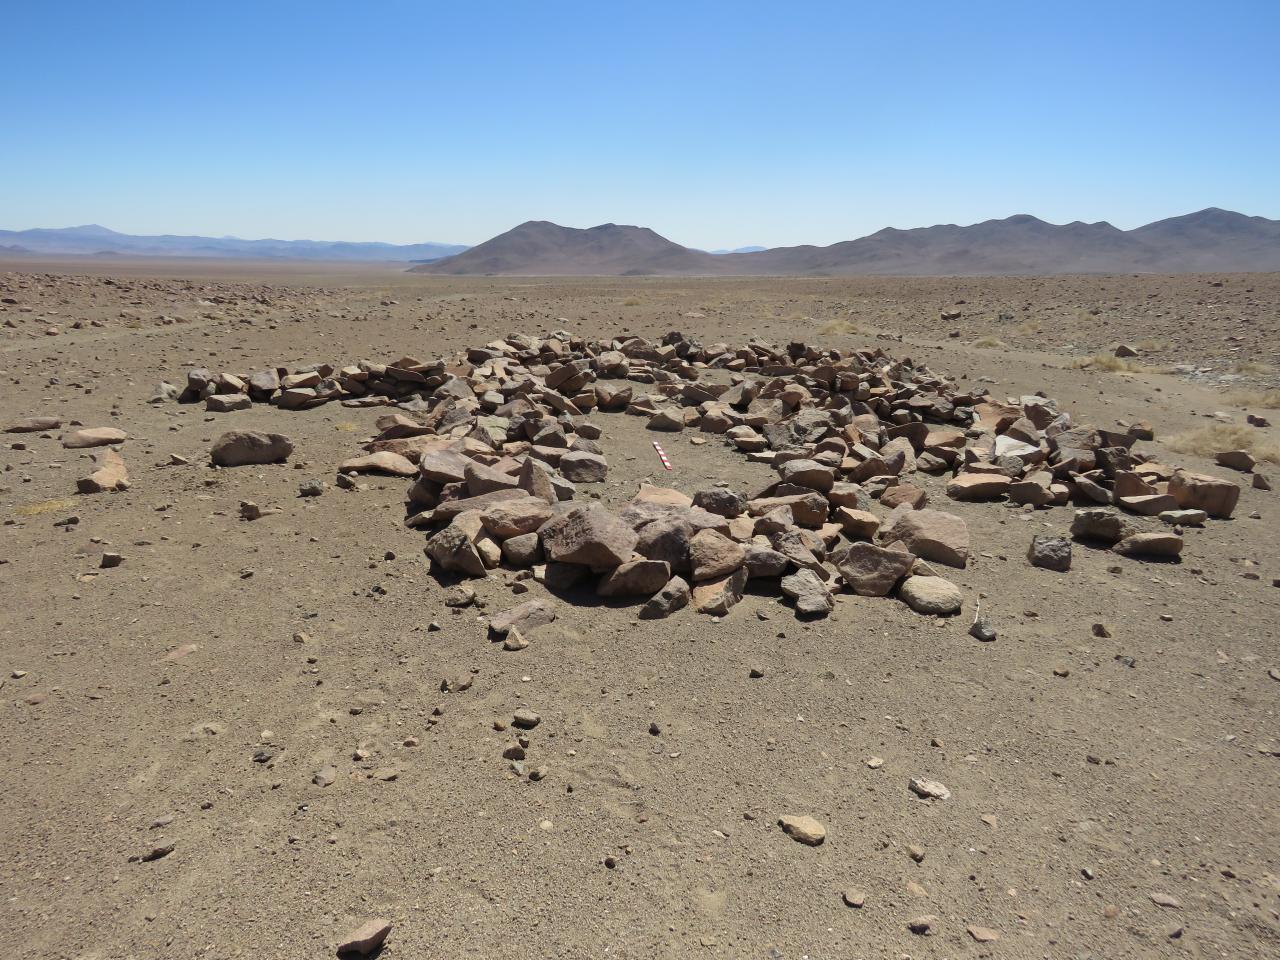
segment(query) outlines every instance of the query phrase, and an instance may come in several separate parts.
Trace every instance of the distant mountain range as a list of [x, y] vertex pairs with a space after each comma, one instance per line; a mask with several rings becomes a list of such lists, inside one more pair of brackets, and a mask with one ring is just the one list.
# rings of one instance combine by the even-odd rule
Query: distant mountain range
[[945, 225], [903, 230], [889, 227], [869, 236], [824, 247], [801, 246], [716, 254], [680, 246], [647, 228], [607, 224], [587, 229], [569, 228], [545, 221], [531, 221], [456, 255], [412, 268], [415, 272], [454, 275], [658, 276], [665, 275], [755, 276], [928, 275], [1038, 275], [1080, 273], [1151, 273], [1280, 271], [1280, 221], [1211, 208], [1124, 231], [1106, 222], [1054, 225], [1025, 214], [966, 226]]
[[124, 255], [146, 257], [177, 257], [255, 259], [420, 262], [435, 260], [465, 251], [467, 246], [432, 242], [402, 245], [375, 242], [252, 240], [171, 235], [141, 236], [120, 233], [98, 225], [15, 231], [0, 230], [0, 252], [54, 255]]
[[414, 267], [413, 271], [449, 274], [547, 275], [652, 275], [717, 273], [711, 265], [722, 257], [682, 247], [647, 228], [606, 224], [586, 229], [567, 228], [547, 221], [529, 221], [446, 261]]
[[579, 276], [645, 276], [1040, 275], [1078, 273], [1151, 273], [1280, 271], [1280, 221], [1210, 208], [1125, 231], [1104, 222], [1054, 225], [1025, 214], [966, 226], [942, 225], [911, 229], [886, 228], [863, 238], [828, 245], [705, 251], [681, 246], [644, 227], [607, 224], [580, 230], [545, 221], [529, 221], [474, 247], [437, 243], [399, 245], [373, 242], [252, 240], [190, 236], [134, 236], [94, 225], [56, 229], [0, 230], [0, 255], [98, 255], [323, 261], [381, 261], [411, 264], [414, 272], [453, 275]]

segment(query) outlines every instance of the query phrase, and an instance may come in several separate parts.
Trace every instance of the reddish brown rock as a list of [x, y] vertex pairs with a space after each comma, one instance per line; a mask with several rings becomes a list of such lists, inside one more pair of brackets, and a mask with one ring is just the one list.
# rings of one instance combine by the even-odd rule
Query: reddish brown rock
[[1176, 509], [1178, 505], [1175, 499], [1169, 494], [1154, 493], [1150, 494], [1123, 496], [1115, 496], [1116, 505], [1131, 512], [1146, 516], [1155, 516], [1167, 511]]
[[1246, 450], [1232, 450], [1220, 452], [1215, 455], [1215, 461], [1221, 466], [1247, 473], [1252, 471], [1256, 465], [1256, 459]]
[[834, 606], [828, 585], [813, 569], [803, 568], [794, 573], [781, 579], [780, 584], [783, 595], [793, 600], [796, 612], [801, 615], [815, 617], [826, 616]]
[[1206, 475], [1200, 475], [1177, 470], [1169, 481], [1169, 491], [1178, 507], [1186, 509], [1200, 509], [1217, 518], [1230, 518], [1238, 502], [1240, 489], [1238, 485], [1230, 481]]
[[842, 464], [842, 468], [846, 473], [849, 479], [855, 484], [865, 482], [879, 476], [891, 476], [896, 475], [898, 471], [889, 463], [878, 455], [873, 454], [860, 462], [849, 457]]
[[524, 459], [517, 477], [518, 487], [532, 495], [553, 504], [559, 500], [557, 495], [551, 472], [544, 464], [531, 457]]
[[873, 540], [880, 526], [880, 521], [874, 514], [867, 511], [841, 506], [836, 509], [834, 515], [837, 521], [846, 535], [855, 540]]
[[826, 829], [823, 824], [811, 816], [803, 815], [785, 815], [779, 819], [778, 824], [786, 834], [796, 841], [809, 846], [819, 846], [826, 840]]
[[899, 597], [917, 612], [929, 615], [949, 615], [959, 612], [962, 607], [963, 595], [959, 588], [945, 579], [933, 576], [916, 576], [912, 575], [904, 581], [899, 591]]
[[95, 457], [96, 468], [89, 476], [77, 480], [77, 491], [82, 494], [90, 494], [109, 491], [122, 491], [129, 488], [128, 472], [124, 460], [116, 451], [108, 449]]
[[229, 431], [221, 435], [214, 443], [211, 449], [211, 460], [214, 465], [225, 467], [268, 464], [285, 461], [293, 451], [293, 444], [288, 438], [280, 434], [248, 431]]
[[1135, 533], [1136, 529], [1126, 518], [1112, 511], [1098, 508], [1087, 508], [1076, 511], [1070, 529], [1071, 535], [1078, 539], [1113, 544]]
[[779, 468], [779, 474], [784, 482], [823, 492], [830, 491], [835, 481], [835, 472], [833, 468], [812, 459], [797, 459], [784, 462]]
[[886, 508], [893, 509], [904, 505], [916, 510], [922, 509], [928, 502], [927, 492], [909, 483], [901, 483], [885, 489], [880, 499], [881, 504]]
[[584, 451], [573, 451], [563, 455], [560, 460], [559, 467], [561, 474], [572, 483], [581, 483], [604, 482], [608, 473], [608, 465], [604, 456]]
[[1053, 490], [1052, 474], [1048, 472], [1037, 472], [1021, 480], [1013, 481], [1010, 485], [1008, 492], [1011, 501], [1022, 505], [1045, 506], [1055, 501], [1055, 494]]
[[1112, 491], [1115, 498], [1139, 497], [1155, 495], [1159, 492], [1156, 487], [1147, 482], [1138, 472], [1126, 470], [1116, 471], [1113, 480]]
[[639, 613], [640, 619], [663, 619], [686, 606], [691, 600], [691, 591], [688, 583], [682, 577], [673, 577], [642, 607]]
[[64, 435], [61, 442], [63, 447], [69, 449], [80, 449], [121, 443], [127, 440], [128, 436], [126, 432], [118, 428], [106, 427], [86, 428], [75, 430]]
[[602, 410], [619, 410], [624, 408], [632, 401], [633, 389], [630, 384], [621, 384], [617, 385], [598, 381], [594, 386], [598, 408]]
[[387, 450], [348, 459], [342, 462], [338, 468], [339, 473], [377, 473], [395, 476], [409, 477], [417, 474], [418, 469], [408, 458]]
[[862, 487], [855, 483], [843, 482], [836, 482], [826, 496], [831, 505], [838, 507], [847, 507], [853, 509], [858, 509], [860, 505], [860, 498], [863, 493]]
[[253, 406], [253, 402], [247, 394], [215, 394], [206, 398], [205, 409], [210, 412], [218, 412], [222, 413], [248, 409]]
[[373, 919], [347, 934], [337, 946], [337, 953], [341, 956], [368, 956], [381, 946], [393, 928], [392, 922], [384, 919]]
[[751, 543], [746, 545], [746, 555], [743, 568], [747, 569], [749, 578], [772, 577], [779, 577], [785, 573], [789, 562], [787, 556], [774, 549]]
[[717, 579], [733, 572], [743, 565], [745, 558], [745, 550], [742, 544], [736, 542], [713, 529], [701, 529], [690, 539], [690, 556], [693, 578], [695, 582]]
[[693, 505], [694, 499], [679, 491], [671, 488], [659, 487], [646, 483], [641, 483], [638, 493], [632, 500], [631, 504], [646, 503], [651, 503], [681, 508], [686, 508]]
[[539, 627], [553, 623], [557, 618], [557, 610], [555, 604], [548, 600], [539, 599], [528, 601], [495, 616], [490, 620], [489, 627], [492, 636], [500, 638], [507, 635], [510, 630], [514, 629], [525, 635]]
[[816, 492], [778, 497], [759, 498], [751, 500], [747, 503], [747, 512], [754, 517], [764, 516], [781, 506], [790, 510], [794, 522], [802, 526], [816, 529], [828, 520], [829, 503], [823, 496]]
[[623, 563], [602, 578], [597, 588], [597, 595], [605, 597], [630, 596], [652, 596], [663, 588], [669, 581], [671, 573], [669, 565], [663, 561], [637, 557]]
[[439, 452], [452, 450], [459, 454], [463, 452], [458, 441], [431, 435], [418, 434], [413, 436], [379, 439], [365, 445], [363, 449], [373, 453], [385, 451], [398, 454], [415, 463], [419, 463], [423, 458]]
[[593, 503], [574, 508], [544, 524], [539, 532], [547, 560], [585, 565], [600, 570], [611, 569], [631, 558], [637, 543], [637, 536], [631, 528], [600, 504]]
[[486, 507], [481, 513], [481, 520], [486, 530], [499, 540], [535, 532], [553, 516], [551, 505], [541, 498], [532, 496], [499, 501]]
[[466, 511], [454, 517], [450, 524], [427, 540], [426, 552], [444, 571], [461, 573], [473, 577], [487, 577], [487, 568], [475, 544], [475, 540], [481, 530], [478, 512]]
[[973, 408], [982, 427], [995, 433], [999, 433], [1018, 420], [1022, 415], [1021, 406], [993, 401], [978, 404]]
[[963, 472], [958, 474], [949, 481], [946, 488], [947, 496], [957, 500], [968, 501], [996, 499], [1004, 495], [1009, 489], [1011, 482], [1010, 478], [1004, 474]]
[[442, 484], [460, 482], [465, 479], [465, 471], [470, 460], [459, 453], [453, 451], [436, 448], [420, 452], [418, 460], [418, 468], [421, 475], [425, 478]]
[[965, 521], [956, 515], [937, 510], [901, 508], [892, 512], [881, 528], [879, 536], [886, 542], [901, 540], [911, 553], [923, 559], [959, 568], [965, 568], [970, 552], [969, 534]]
[[5, 428], [5, 432], [12, 433], [35, 433], [48, 431], [59, 428], [62, 422], [60, 418], [48, 416], [37, 416], [22, 419], [10, 424]]
[[732, 573], [721, 578], [696, 584], [692, 592], [692, 599], [698, 612], [721, 616], [726, 614], [741, 600], [747, 579], [747, 571], [745, 567], [740, 567]]
[[528, 568], [540, 563], [544, 559], [537, 533], [529, 533], [508, 538], [502, 541], [501, 550], [502, 558], [511, 566], [518, 568]]
[[1135, 558], [1171, 559], [1180, 556], [1183, 546], [1183, 538], [1173, 533], [1161, 531], [1162, 532], [1136, 533], [1125, 538], [1114, 545], [1112, 549], [1122, 555]]
[[858, 542], [851, 545], [837, 560], [836, 565], [847, 586], [856, 594], [864, 596], [886, 596], [902, 577], [906, 575], [916, 561], [912, 553], [887, 549], [870, 543]]
[[519, 484], [518, 477], [475, 461], [469, 461], [464, 468], [465, 485], [470, 496], [474, 497], [502, 490], [515, 490]]

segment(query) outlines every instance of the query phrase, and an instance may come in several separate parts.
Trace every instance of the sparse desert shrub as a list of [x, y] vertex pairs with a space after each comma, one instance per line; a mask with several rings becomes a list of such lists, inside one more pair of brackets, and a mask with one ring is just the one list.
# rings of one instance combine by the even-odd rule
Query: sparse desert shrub
[[1143, 374], [1168, 374], [1172, 372], [1172, 368], [1151, 366], [1123, 358], [1116, 357], [1110, 354], [1096, 354], [1089, 357], [1077, 358], [1068, 364], [1068, 369], [1085, 369], [1116, 373]]
[[1008, 345], [997, 337], [991, 335], [987, 335], [974, 340], [971, 345], [976, 348], [989, 349], [1006, 349]]
[[1237, 390], [1229, 394], [1229, 399], [1235, 404], [1241, 407], [1251, 407], [1267, 409], [1280, 409], [1280, 389], [1272, 389], [1268, 390]]
[[641, 300], [634, 297], [626, 299], [622, 304], [629, 307], [641, 305]]
[[1161, 352], [1171, 349], [1173, 345], [1171, 341], [1164, 339], [1152, 339], [1138, 340], [1134, 345], [1139, 351], [1150, 353]]
[[1211, 458], [1222, 451], [1247, 450], [1256, 460], [1280, 463], [1280, 446], [1268, 443], [1257, 428], [1228, 424], [1213, 424], [1173, 436], [1168, 441], [1169, 447], [1177, 452]]
[[1274, 367], [1267, 363], [1255, 361], [1237, 361], [1231, 365], [1230, 370], [1232, 373], [1244, 375], [1263, 375], [1273, 372]]
[[1038, 320], [1030, 320], [1021, 323], [1011, 328], [1012, 333], [1020, 335], [1029, 335], [1039, 333], [1042, 328], [1042, 323]]
[[867, 331], [855, 322], [847, 319], [836, 319], [827, 322], [820, 329], [821, 333], [827, 335], [856, 335], [865, 334]]
[[1096, 354], [1089, 357], [1077, 358], [1068, 365], [1072, 369], [1086, 369], [1117, 373], [1137, 373], [1152, 372], [1142, 364], [1108, 354]]

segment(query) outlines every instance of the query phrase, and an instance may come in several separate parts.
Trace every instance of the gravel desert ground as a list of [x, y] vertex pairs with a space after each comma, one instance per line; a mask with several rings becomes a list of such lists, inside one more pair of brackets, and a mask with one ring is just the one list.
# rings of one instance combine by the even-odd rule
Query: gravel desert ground
[[[930, 279], [505, 279], [434, 277], [393, 267], [42, 259], [0, 261], [0, 428], [42, 416], [59, 426], [5, 436], [0, 452], [0, 719], [5, 747], [0, 922], [12, 958], [295, 958], [331, 956], [351, 931], [376, 918], [391, 922], [384, 957], [571, 958], [1263, 957], [1280, 955], [1280, 551], [1276, 531], [1280, 274]], [[268, 368], [445, 358], [517, 333], [543, 339], [560, 330], [588, 339], [685, 337], [740, 346], [751, 339], [907, 356], [998, 402], [1043, 393], [1081, 424], [1151, 426], [1134, 451], [1240, 485], [1234, 516], [1186, 528], [1179, 562], [1147, 562], [1077, 542], [1065, 573], [1028, 563], [1032, 536], [1067, 536], [1077, 504], [1044, 509], [949, 499], [946, 475], [912, 474], [931, 506], [963, 517], [973, 546], [966, 568], [942, 570], [964, 597], [958, 616], [923, 616], [898, 599], [837, 592], [829, 616], [805, 620], [755, 581], [724, 617], [684, 610], [655, 621], [638, 615], [643, 601], [557, 591], [503, 566], [469, 581], [475, 601], [451, 607], [460, 584], [431, 570], [424, 531], [405, 526], [406, 478], [364, 473], [345, 489], [334, 480], [392, 407], [207, 410], [204, 403], [150, 402], [160, 381], [183, 387], [192, 368], [247, 374]], [[693, 495], [721, 482], [752, 497], [778, 476], [697, 427], [655, 435], [638, 416], [595, 411], [608, 478], [579, 485], [575, 499], [620, 509], [647, 483]], [[104, 448], [65, 448], [59, 439], [82, 428], [118, 428], [130, 485], [120, 492], [77, 493]], [[287, 434], [294, 447], [287, 463], [214, 468], [209, 449], [229, 429]], [[534, 598], [554, 603], [558, 616], [515, 651], [489, 640], [488, 620]], [[778, 821], [810, 816], [826, 830], [820, 846], [795, 841]], [[524, 708], [540, 715], [514, 763], [512, 716]], [[1257, 460], [1251, 474], [1214, 463], [1214, 454], [1246, 446]], [[997, 632], [993, 643], [970, 635], [979, 608]], [[912, 780], [944, 783], [947, 799], [918, 797]]]

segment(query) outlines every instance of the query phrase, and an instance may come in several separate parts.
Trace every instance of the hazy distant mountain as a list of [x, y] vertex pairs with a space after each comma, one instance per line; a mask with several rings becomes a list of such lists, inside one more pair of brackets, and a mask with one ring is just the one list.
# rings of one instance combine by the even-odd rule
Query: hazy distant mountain
[[466, 275], [473, 274], [528, 275], [611, 275], [632, 276], [711, 273], [722, 272], [713, 266], [720, 258], [707, 253], [688, 249], [664, 238], [648, 228], [610, 224], [583, 229], [565, 227], [545, 221], [529, 221], [449, 259], [412, 268], [414, 272]]
[[429, 261], [456, 254], [468, 249], [465, 245], [430, 243], [399, 245], [377, 242], [246, 240], [233, 237], [214, 238], [195, 236], [138, 236], [119, 233], [98, 225], [86, 225], [77, 227], [15, 231], [0, 230], [0, 246], [17, 245], [31, 253], [57, 255], [98, 255], [111, 254], [154, 257], [206, 257], [260, 259], [375, 261]]
[[863, 238], [822, 247], [804, 246], [715, 254], [684, 248], [647, 229], [609, 224], [585, 230], [562, 227], [543, 221], [528, 222], [456, 256], [413, 269], [424, 273], [534, 275], [1039, 275], [1074, 273], [1169, 273], [1203, 271], [1280, 271], [1280, 222], [1211, 208], [1123, 232], [1107, 222], [1054, 225], [1025, 214], [966, 226], [944, 225], [903, 230], [890, 227]]
[[921, 275], [1039, 275], [1073, 273], [1169, 273], [1203, 271], [1280, 271], [1280, 222], [1213, 208], [1123, 231], [1106, 222], [1054, 225], [1025, 214], [965, 226], [943, 225], [903, 230], [890, 227], [868, 236], [823, 247], [806, 246], [709, 252], [682, 247], [647, 228], [607, 224], [587, 229], [566, 228], [546, 221], [530, 221], [474, 247], [436, 243], [398, 245], [372, 242], [251, 240], [189, 236], [133, 236], [95, 225], [57, 229], [0, 230], [0, 252], [7, 256], [102, 255], [404, 262], [417, 272], [458, 275], [663, 275], [758, 276]]
[[887, 228], [869, 236], [824, 247], [804, 246], [771, 249], [760, 253], [728, 256], [736, 272], [775, 274], [837, 274], [949, 275], [1129, 272], [1141, 268], [1132, 262], [1134, 244], [1124, 232], [1107, 223], [1053, 225], [1027, 215], [1018, 215], [1002, 220], [992, 220], [968, 226], [944, 225], [911, 229]]
[[1162, 269], [1181, 272], [1244, 270], [1273, 271], [1280, 268], [1280, 221], [1248, 216], [1216, 208], [1208, 208], [1196, 213], [1154, 222], [1130, 232], [1148, 248], [1158, 253]]
[[762, 246], [744, 246], [739, 248], [729, 249], [719, 249], [707, 251], [715, 255], [723, 255], [735, 253], [748, 253], [765, 251], [766, 248]]

